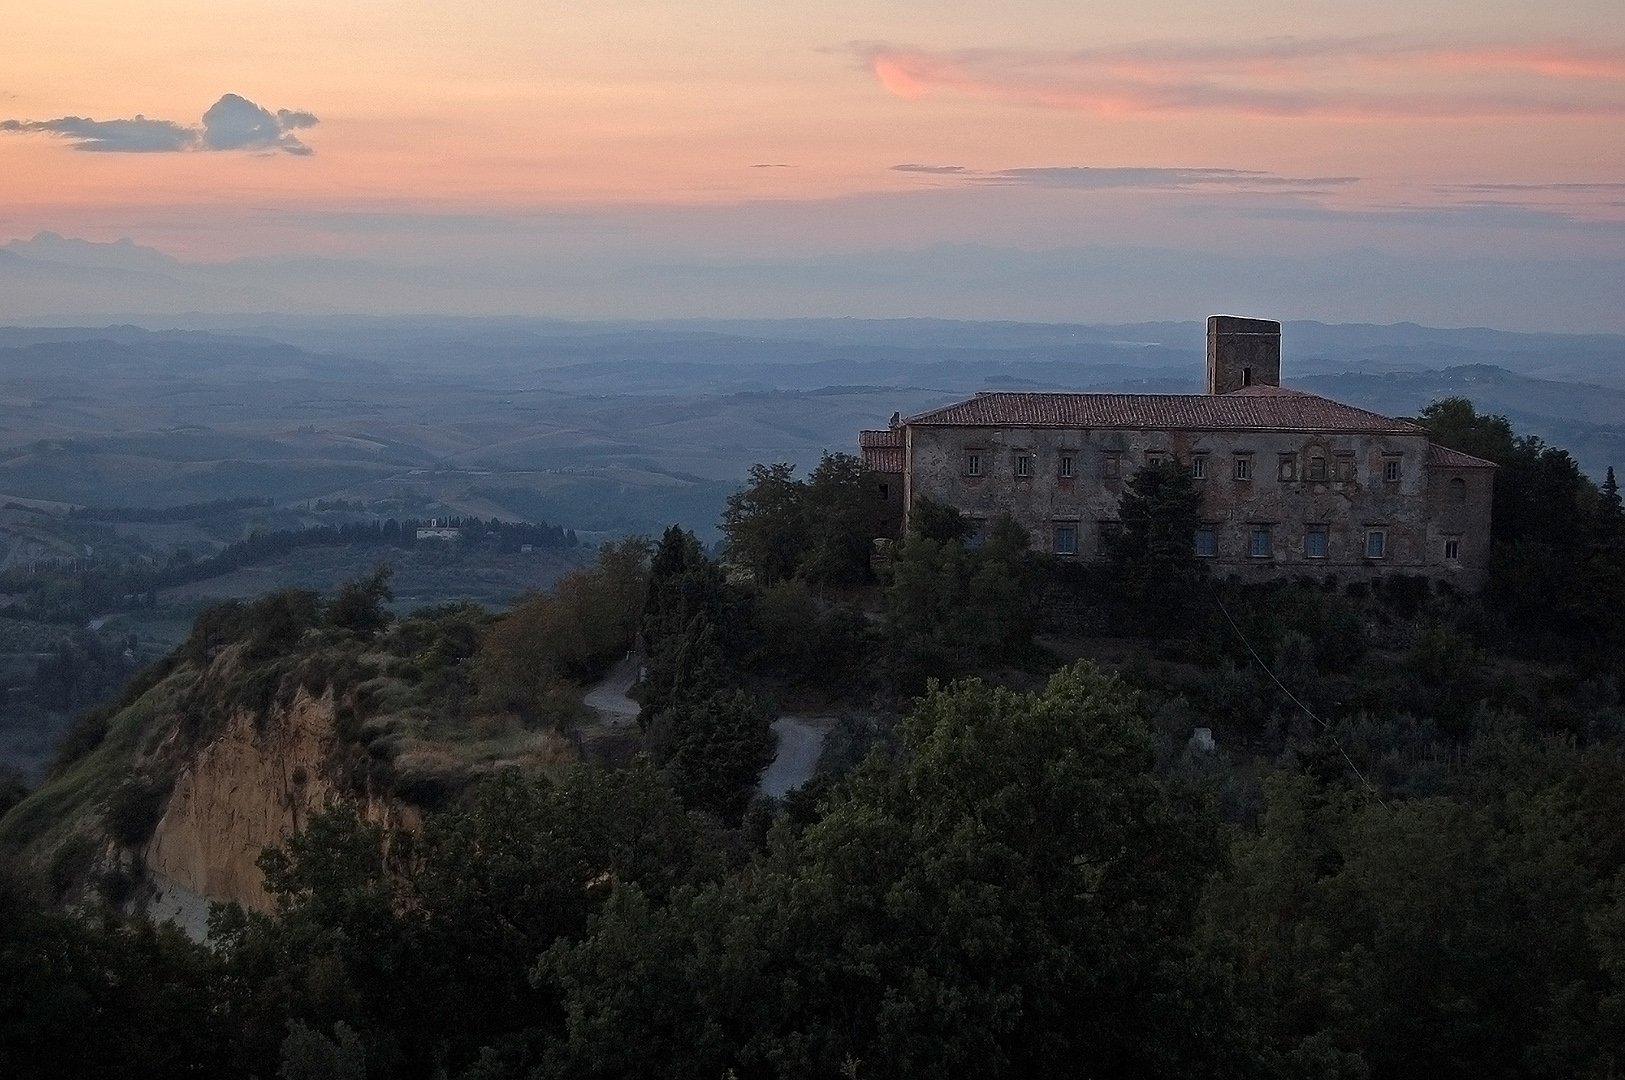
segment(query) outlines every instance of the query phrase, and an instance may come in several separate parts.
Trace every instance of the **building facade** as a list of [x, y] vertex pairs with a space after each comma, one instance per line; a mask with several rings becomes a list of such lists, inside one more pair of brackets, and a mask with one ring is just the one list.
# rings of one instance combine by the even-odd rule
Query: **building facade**
[[1195, 551], [1221, 575], [1257, 579], [1305, 574], [1363, 581], [1392, 572], [1429, 575], [1474, 589], [1488, 568], [1493, 463], [1431, 444], [1424, 428], [1280, 385], [1280, 324], [1215, 315], [1208, 327], [1208, 393], [1185, 395], [988, 392], [860, 434], [860, 448], [899, 529], [905, 529], [908, 508], [921, 496], [956, 507], [980, 528], [1007, 512], [1029, 532], [1035, 547], [1065, 558], [1098, 559], [1109, 551], [1124, 483], [1149, 462], [1172, 459], [1188, 470], [1202, 494], [1202, 520]]

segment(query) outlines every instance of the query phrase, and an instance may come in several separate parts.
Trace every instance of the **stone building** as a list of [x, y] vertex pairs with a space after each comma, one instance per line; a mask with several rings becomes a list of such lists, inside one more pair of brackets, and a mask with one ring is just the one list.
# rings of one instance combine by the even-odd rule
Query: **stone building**
[[1219, 574], [1250, 580], [1305, 574], [1363, 581], [1387, 573], [1423, 574], [1475, 588], [1488, 565], [1493, 463], [1431, 444], [1424, 428], [1280, 385], [1280, 324], [1216, 315], [1208, 323], [1207, 393], [1191, 395], [993, 392], [910, 417], [894, 416], [889, 429], [860, 433], [860, 448], [898, 532], [905, 528], [908, 509], [920, 495], [957, 508], [981, 529], [1006, 512], [1027, 529], [1036, 548], [1067, 558], [1099, 558], [1110, 548], [1124, 482], [1146, 463], [1172, 458], [1188, 469], [1204, 496], [1195, 549]]

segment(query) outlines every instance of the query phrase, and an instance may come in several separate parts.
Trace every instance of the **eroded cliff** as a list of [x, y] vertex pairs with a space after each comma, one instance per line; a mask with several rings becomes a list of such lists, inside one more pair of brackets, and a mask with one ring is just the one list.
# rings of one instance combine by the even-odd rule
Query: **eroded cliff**
[[184, 764], [144, 855], [148, 871], [192, 892], [215, 900], [236, 900], [251, 908], [267, 910], [271, 907], [256, 860], [265, 846], [281, 844], [300, 829], [311, 813], [320, 810], [336, 793], [327, 763], [334, 745], [334, 703], [331, 691], [315, 698], [301, 689], [290, 706], [262, 717], [243, 709], [234, 714], [222, 732]]

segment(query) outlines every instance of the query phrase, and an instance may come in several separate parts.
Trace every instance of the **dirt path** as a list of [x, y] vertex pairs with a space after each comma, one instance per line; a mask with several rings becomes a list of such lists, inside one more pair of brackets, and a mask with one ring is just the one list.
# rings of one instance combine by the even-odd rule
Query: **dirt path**
[[762, 776], [759, 786], [760, 793], [778, 799], [804, 784], [812, 775], [822, 751], [824, 739], [835, 722], [830, 718], [806, 717], [782, 717], [771, 724], [777, 738], [776, 756]]
[[[759, 790], [765, 795], [780, 798], [805, 783], [812, 775], [822, 752], [824, 739], [836, 722], [831, 718], [786, 716], [774, 721], [771, 726], [777, 741], [775, 756], [760, 779]], [[585, 694], [583, 702], [595, 712], [604, 728], [624, 727], [635, 723], [640, 710], [639, 704], [627, 695], [638, 675], [638, 660], [629, 658], [621, 660], [608, 675]]]
[[636, 681], [639, 665], [635, 658], [628, 657], [619, 662], [603, 680], [588, 691], [583, 700], [586, 705], [595, 710], [606, 725], [615, 726], [628, 724], [636, 721], [641, 706], [627, 695]]

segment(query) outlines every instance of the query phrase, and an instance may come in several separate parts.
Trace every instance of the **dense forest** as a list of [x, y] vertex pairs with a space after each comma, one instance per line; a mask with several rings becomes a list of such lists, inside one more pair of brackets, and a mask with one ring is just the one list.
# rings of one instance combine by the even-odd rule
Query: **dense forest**
[[[498, 618], [465, 604], [393, 618], [385, 569], [326, 598], [296, 590], [206, 611], [183, 647], [74, 725], [53, 773], [75, 776], [161, 698], [184, 717], [183, 740], [204, 741], [230, 702], [272, 703], [302, 686], [334, 689], [357, 790], [389, 790], [423, 810], [421, 830], [388, 832], [341, 802], [260, 861], [276, 911], [217, 906], [204, 944], [121, 908], [130, 882], [69, 851], [41, 871], [18, 854], [50, 809], [12, 784], [0, 832], [0, 1069], [14, 1076], [501, 1077], [1613, 1077], [1625, 1070], [1625, 520], [1614, 476], [1594, 485], [1565, 453], [1452, 399], [1419, 416], [1438, 442], [1496, 461], [1495, 552], [1488, 585], [1476, 596], [1397, 576], [1371, 587], [1308, 579], [1254, 587], [1210, 579], [1193, 553], [1199, 501], [1178, 463], [1143, 469], [1125, 486], [1121, 535], [1107, 564], [1080, 568], [1034, 553], [1011, 521], [976, 541], [952, 509], [921, 503], [885, 565], [870, 566], [873, 507], [859, 462], [833, 454], [803, 480], [786, 466], [759, 466], [727, 506], [719, 554], [680, 529], [604, 547], [597, 562]], [[644, 654], [638, 753], [625, 768], [577, 757], [543, 769], [410, 775], [377, 711], [389, 695], [443, 730], [574, 730], [582, 720], [581, 691], [633, 647]], [[754, 794], [774, 744], [767, 724], [786, 702], [811, 700], [841, 714], [816, 778], [779, 802]], [[118, 843], [139, 852], [172, 775], [108, 776], [103, 812]]]

